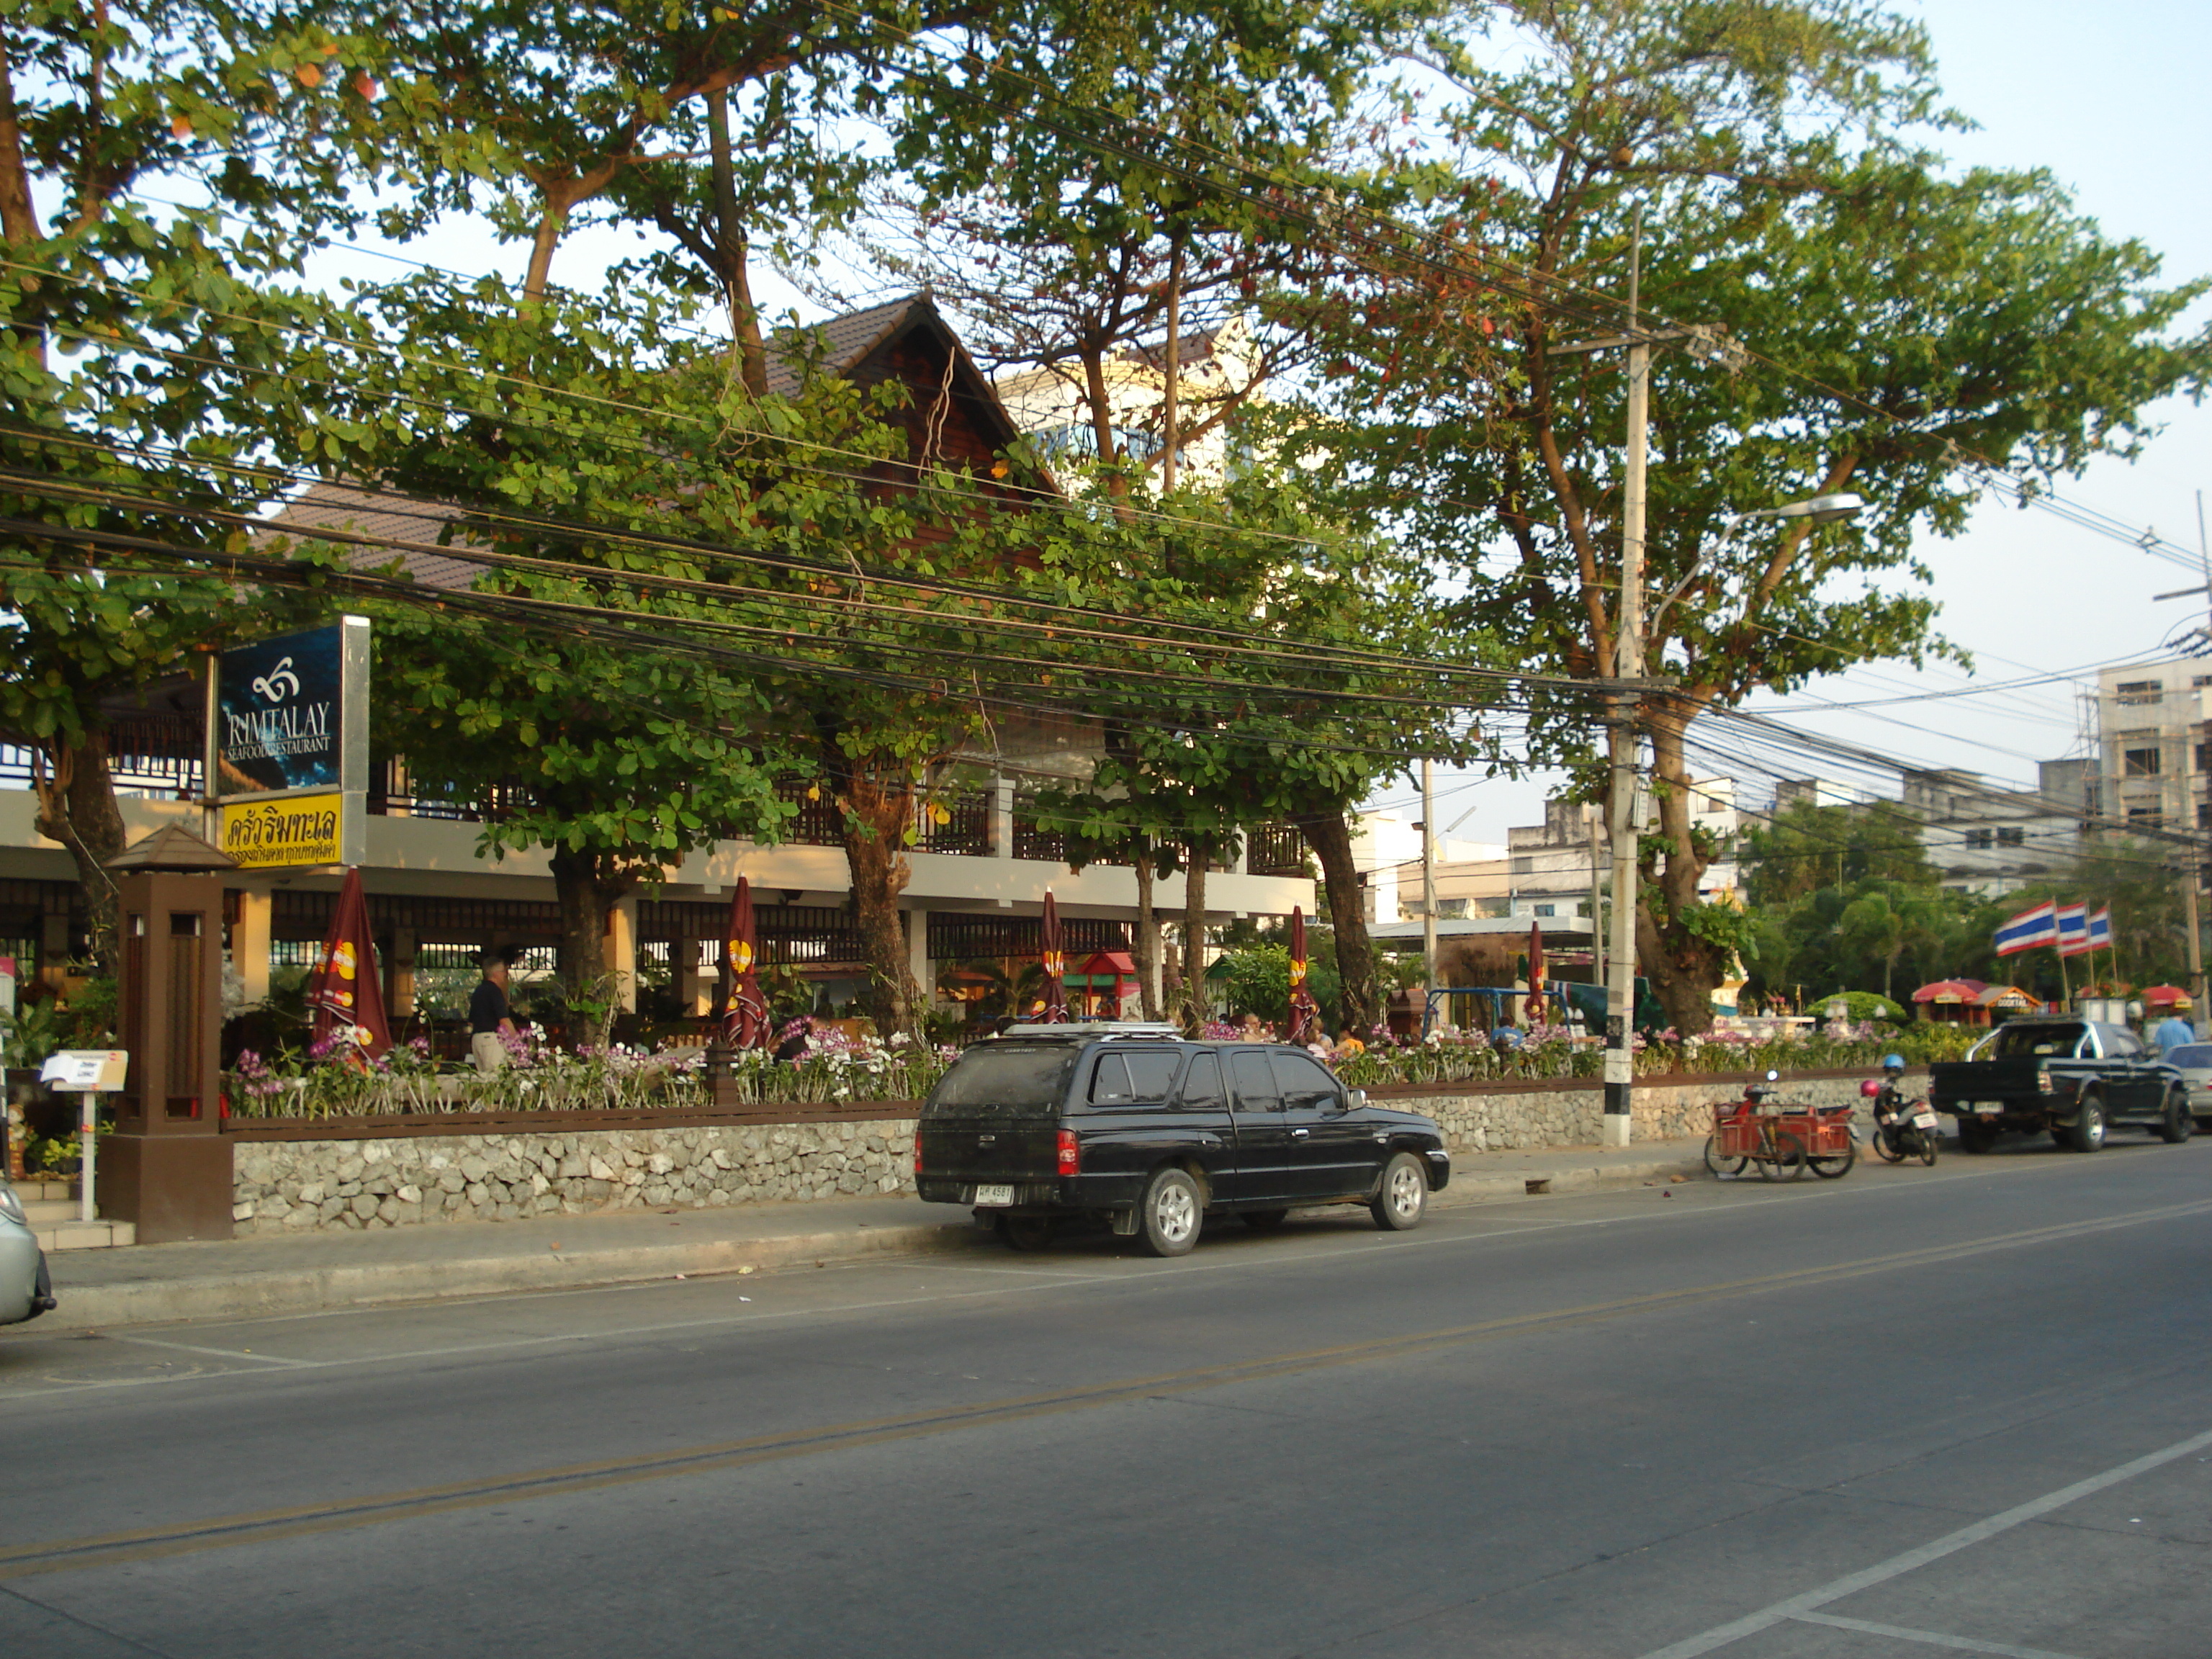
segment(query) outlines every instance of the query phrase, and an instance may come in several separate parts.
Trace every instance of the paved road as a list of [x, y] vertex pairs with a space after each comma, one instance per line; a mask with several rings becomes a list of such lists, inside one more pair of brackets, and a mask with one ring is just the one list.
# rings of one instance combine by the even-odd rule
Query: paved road
[[1272, 1656], [1584, 1659], [1937, 1659], [1947, 1651], [2095, 1659], [2199, 1659], [2212, 1650], [2212, 1143], [2170, 1148], [2127, 1139], [2090, 1158], [2036, 1148], [1784, 1188], [1729, 1181], [1440, 1212], [1414, 1235], [1381, 1236], [1356, 1212], [1261, 1238], [1227, 1225], [1182, 1262], [1136, 1259], [1103, 1235], [1032, 1257], [988, 1249], [901, 1262], [332, 1316], [0, 1340], [0, 1408], [15, 1477], [0, 1512], [0, 1652], [50, 1658], [276, 1655]]

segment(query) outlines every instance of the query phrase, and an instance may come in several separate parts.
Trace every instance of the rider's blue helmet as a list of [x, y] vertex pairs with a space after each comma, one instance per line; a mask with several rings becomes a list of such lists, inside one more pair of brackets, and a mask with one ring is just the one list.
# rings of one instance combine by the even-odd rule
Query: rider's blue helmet
[[1881, 1063], [1885, 1069], [1901, 1071], [1905, 1068], [1906, 1062], [1901, 1054], [1893, 1053], [1885, 1055]]

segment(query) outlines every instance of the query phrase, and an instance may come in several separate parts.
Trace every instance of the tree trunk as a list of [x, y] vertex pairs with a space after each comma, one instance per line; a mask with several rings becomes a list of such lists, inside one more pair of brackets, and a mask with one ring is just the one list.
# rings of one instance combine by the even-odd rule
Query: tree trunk
[[848, 861], [857, 928], [870, 980], [863, 1001], [882, 1039], [900, 1032], [914, 1035], [918, 989], [910, 974], [908, 948], [896, 901], [910, 877], [903, 834], [914, 818], [915, 793], [910, 783], [888, 787], [855, 770], [835, 786], [845, 826], [841, 837]]
[[768, 390], [768, 368], [764, 338], [749, 286], [748, 252], [739, 221], [728, 122], [726, 90], [718, 89], [706, 95], [720, 270], [738, 349], [742, 383], [754, 398], [764, 397]]
[[555, 848], [550, 857], [560, 917], [560, 973], [574, 1013], [585, 1016], [586, 1003], [598, 1010], [597, 1030], [584, 1030], [578, 1019], [572, 1018], [568, 1040], [572, 1046], [605, 1046], [619, 1000], [606, 951], [610, 917], [616, 904], [636, 885], [637, 876], [622, 870], [611, 854], [573, 850], [564, 845]]
[[1682, 743], [1688, 717], [1663, 704], [1651, 708], [1648, 722], [1653, 743], [1655, 779], [1664, 786], [1657, 791], [1663, 868], [1649, 852], [1639, 861], [1638, 962], [1675, 1031], [1682, 1036], [1704, 1034], [1712, 1024], [1711, 992], [1723, 981], [1730, 952], [1692, 932], [1683, 919], [1698, 902], [1698, 887], [1709, 862], [1696, 847], [1692, 835], [1688, 771]]
[[1139, 981], [1141, 1014], [1148, 1021], [1163, 1018], [1161, 982], [1162, 927], [1155, 903], [1156, 873], [1150, 836], [1138, 836], [1132, 858], [1137, 891], [1137, 918], [1132, 938], [1132, 957]]
[[1183, 924], [1184, 939], [1182, 965], [1184, 1023], [1194, 1029], [1206, 1022], [1205, 988], [1206, 879], [1211, 845], [1209, 837], [1194, 836], [1186, 842], [1186, 885]]
[[1315, 851], [1322, 866], [1341, 987], [1343, 1024], [1348, 1033], [1364, 1041], [1382, 1018], [1375, 954], [1368, 933], [1348, 823], [1341, 809], [1294, 814], [1291, 820]]
[[125, 849], [126, 832], [113, 790], [106, 734], [89, 732], [77, 744], [56, 738], [40, 747], [33, 775], [38, 832], [68, 849], [75, 865], [89, 933], [93, 958], [103, 973], [113, 973], [117, 959], [118, 927], [117, 885], [107, 863]]

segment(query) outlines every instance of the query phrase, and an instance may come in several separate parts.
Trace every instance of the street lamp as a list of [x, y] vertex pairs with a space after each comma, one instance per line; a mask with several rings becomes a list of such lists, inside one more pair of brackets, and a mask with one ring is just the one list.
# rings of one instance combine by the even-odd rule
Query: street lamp
[[[1856, 493], [1844, 492], [1822, 495], [1771, 508], [1754, 510], [1723, 518], [1717, 541], [1724, 541], [1740, 526], [1750, 521], [1805, 519], [1815, 523], [1837, 522], [1856, 518], [1865, 507], [1864, 499]], [[1701, 554], [1683, 577], [1670, 589], [1653, 611], [1646, 635], [1655, 636], [1668, 611], [1705, 568], [1708, 556]]]

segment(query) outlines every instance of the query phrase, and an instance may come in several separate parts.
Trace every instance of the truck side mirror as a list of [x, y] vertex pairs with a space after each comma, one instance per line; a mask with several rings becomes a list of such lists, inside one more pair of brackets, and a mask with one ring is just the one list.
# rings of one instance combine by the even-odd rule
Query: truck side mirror
[[1354, 1110], [1364, 1108], [1368, 1103], [1368, 1095], [1366, 1090], [1360, 1088], [1353, 1088], [1347, 1090], [1343, 1098], [1343, 1106], [1345, 1110]]

